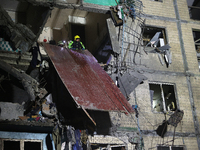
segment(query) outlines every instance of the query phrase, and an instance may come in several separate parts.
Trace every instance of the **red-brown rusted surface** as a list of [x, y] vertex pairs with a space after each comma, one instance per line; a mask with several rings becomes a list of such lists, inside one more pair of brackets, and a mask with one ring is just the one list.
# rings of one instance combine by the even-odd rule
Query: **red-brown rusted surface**
[[117, 111], [128, 112], [130, 113], [135, 112], [131, 106], [107, 73], [104, 71], [90, 52], [86, 50], [84, 51], [75, 51], [68, 49], [48, 44], [44, 45], [46, 51], [54, 65], [62, 81], [77, 104], [82, 106], [82, 108], [87, 109], [95, 110], [112, 111], [110, 110]]

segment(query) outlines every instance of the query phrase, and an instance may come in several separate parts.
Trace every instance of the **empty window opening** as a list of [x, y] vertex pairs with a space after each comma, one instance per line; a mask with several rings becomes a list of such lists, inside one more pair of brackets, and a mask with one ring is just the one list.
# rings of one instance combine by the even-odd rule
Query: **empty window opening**
[[151, 1], [163, 2], [163, 0], [153, 0]]
[[24, 150], [41, 150], [41, 142], [34, 142], [26, 141], [28, 142], [24, 142]]
[[3, 150], [42, 150], [42, 140], [19, 140], [15, 139], [9, 140], [11, 139], [1, 139], [1, 142], [0, 143], [4, 143], [0, 145], [0, 149]]
[[150, 92], [152, 107], [154, 112], [162, 112], [175, 111], [177, 108], [177, 104], [175, 96], [174, 85], [159, 83], [151, 83], [149, 84]]
[[150, 27], [146, 26], [144, 29], [143, 36], [143, 45], [146, 46], [151, 40], [151, 39], [157, 35], [158, 35], [157, 38], [158, 38], [160, 42], [157, 42], [159, 43], [155, 46], [160, 47], [166, 44], [167, 44], [166, 35], [165, 29], [164, 28]]
[[3, 150], [20, 150], [20, 141], [4, 141], [4, 146]]
[[174, 147], [170, 146], [157, 146], [157, 150], [184, 150], [184, 147], [180, 146], [172, 146]]
[[200, 15], [199, 17], [200, 9], [200, 1], [198, 0], [187, 0], [188, 7], [190, 18], [196, 20], [200, 20]]
[[193, 34], [195, 47], [196, 51], [197, 57], [199, 68], [200, 71], [200, 31], [196, 30], [193, 30]]

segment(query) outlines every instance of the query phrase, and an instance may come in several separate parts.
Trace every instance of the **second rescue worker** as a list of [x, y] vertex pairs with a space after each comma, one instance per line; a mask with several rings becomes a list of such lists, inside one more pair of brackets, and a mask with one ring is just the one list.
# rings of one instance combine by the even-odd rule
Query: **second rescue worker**
[[74, 38], [74, 41], [71, 41], [68, 46], [68, 48], [75, 50], [81, 50], [79, 49], [85, 50], [85, 48], [83, 44], [82, 43], [81, 41], [80, 43], [80, 36], [76, 35]]

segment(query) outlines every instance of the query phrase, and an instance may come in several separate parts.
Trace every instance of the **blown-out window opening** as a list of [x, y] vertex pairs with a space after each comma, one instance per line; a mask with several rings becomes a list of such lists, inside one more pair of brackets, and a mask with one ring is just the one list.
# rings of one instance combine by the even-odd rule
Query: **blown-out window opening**
[[200, 30], [194, 29], [193, 30], [193, 35], [195, 48], [196, 50], [197, 58], [199, 69], [200, 71]]
[[163, 46], [159, 44], [163, 43], [163, 45], [167, 44], [168, 43], [166, 37], [166, 33], [165, 28], [154, 27], [150, 26], [145, 26], [143, 29], [144, 33], [143, 31], [143, 45], [145, 46], [150, 42], [152, 38], [156, 36], [156, 38], [157, 38], [161, 41], [159, 42], [158, 42], [156, 46], [158, 47]]
[[190, 19], [199, 20], [200, 20], [199, 14], [200, 12], [200, 1], [198, 0], [187, 0], [189, 15], [190, 15]]
[[177, 101], [175, 92], [175, 88], [173, 84], [165, 83], [149, 83], [150, 95], [152, 107], [153, 112], [166, 112], [175, 111], [177, 108]]

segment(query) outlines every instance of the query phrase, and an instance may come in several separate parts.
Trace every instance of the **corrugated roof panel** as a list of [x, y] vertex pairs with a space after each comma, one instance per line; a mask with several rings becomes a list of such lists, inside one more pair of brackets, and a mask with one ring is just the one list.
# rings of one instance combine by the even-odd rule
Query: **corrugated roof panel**
[[48, 44], [44, 44], [45, 49], [50, 58], [54, 65], [62, 81], [68, 90], [75, 102], [83, 108], [85, 109], [98, 110], [111, 111], [115, 111], [130, 112], [128, 113], [134, 112], [131, 106], [115, 84], [109, 76], [101, 67], [96, 61], [96, 60], [90, 52], [86, 50], [84, 51], [75, 51], [68, 49]]

